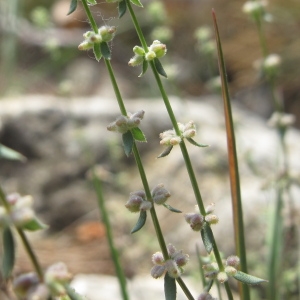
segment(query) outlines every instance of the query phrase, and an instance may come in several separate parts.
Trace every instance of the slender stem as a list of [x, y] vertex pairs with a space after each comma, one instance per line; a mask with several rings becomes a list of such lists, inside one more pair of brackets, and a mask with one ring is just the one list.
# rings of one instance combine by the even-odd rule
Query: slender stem
[[110, 249], [115, 268], [121, 291], [123, 300], [128, 300], [129, 298], [126, 287], [126, 279], [122, 268], [119, 260], [119, 256], [117, 250], [114, 245], [112, 230], [110, 222], [109, 215], [106, 209], [104, 197], [103, 196], [101, 182], [97, 177], [93, 171], [93, 179], [94, 185], [97, 195], [99, 209], [101, 213], [102, 219], [105, 225], [106, 230], [106, 234]]
[[188, 299], [190, 300], [194, 300], [194, 298], [187, 287], [186, 286], [181, 277], [177, 277], [179, 278], [176, 278], [177, 283], [179, 284], [182, 290], [185, 294]]
[[34, 267], [41, 282], [43, 282], [43, 272], [36, 256], [25, 234], [22, 229], [18, 228], [17, 227], [17, 231], [22, 241], [26, 251]]
[[84, 9], [89, 21], [91, 26], [95, 33], [98, 33], [98, 27], [96, 23], [94, 18], [93, 17], [89, 7], [86, 0], [82, 0], [82, 2]]

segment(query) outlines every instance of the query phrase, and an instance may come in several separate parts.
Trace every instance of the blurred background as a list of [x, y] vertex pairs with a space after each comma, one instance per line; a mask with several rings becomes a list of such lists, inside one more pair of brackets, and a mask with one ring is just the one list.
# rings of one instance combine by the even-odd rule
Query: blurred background
[[[65, 261], [73, 272], [114, 274], [105, 236], [105, 228], [98, 220], [94, 190], [89, 180], [90, 154], [95, 160], [104, 179], [104, 186], [114, 226], [116, 241], [124, 262], [126, 275], [130, 278], [140, 273], [141, 269], [148, 274], [151, 254], [159, 249], [153, 241], [152, 227], [146, 229], [148, 234], [128, 235], [137, 217], [123, 209], [129, 192], [142, 188], [132, 159], [124, 158], [119, 136], [107, 134], [106, 127], [118, 113], [112, 88], [103, 61], [96, 63], [92, 52], [80, 52], [77, 48], [83, 39], [83, 34], [90, 29], [80, 2], [75, 13], [67, 16], [71, 0], [26, 0], [1, 0], [0, 5], [0, 116], [0, 143], [19, 151], [29, 159], [26, 164], [14, 161], [1, 161], [0, 179], [6, 191], [33, 195], [37, 212], [52, 229], [34, 241], [44, 268], [58, 259]], [[228, 204], [230, 197], [226, 145], [221, 102], [212, 95], [219, 93], [218, 70], [212, 30], [211, 8], [216, 10], [223, 47], [232, 98], [241, 109], [236, 111], [238, 135], [241, 142], [240, 152], [244, 199], [248, 206], [246, 224], [249, 243], [249, 265], [255, 275], [265, 277], [265, 266], [260, 261], [268, 258], [266, 235], [270, 218], [268, 210], [273, 204], [274, 194], [261, 188], [273, 184], [278, 145], [273, 129], [267, 128], [265, 121], [274, 111], [269, 89], [255, 66], [262, 56], [255, 24], [242, 10], [243, 2], [236, 0], [173, 0], [151, 1], [142, 0], [145, 9], [134, 7], [150, 45], [155, 38], [167, 44], [168, 53], [161, 61], [170, 79], [163, 80], [169, 95], [175, 95], [180, 101], [174, 101], [176, 113], [183, 118], [192, 116], [200, 124], [199, 141], [210, 144], [208, 152], [191, 149], [206, 201], [216, 201], [221, 215], [225, 214], [225, 224], [216, 228], [217, 236], [222, 238], [224, 253], [234, 253], [228, 216], [231, 210]], [[157, 184], [158, 177], [169, 182], [176, 207], [187, 210], [186, 205], [193, 211], [194, 201], [189, 188], [182, 188], [177, 181], [189, 186], [180, 153], [172, 152], [173, 158], [167, 161], [165, 168], [161, 168], [160, 160], [153, 160], [162, 151], [156, 140], [160, 132], [171, 126], [157, 100], [149, 103], [148, 98], [160, 98], [150, 71], [140, 79], [141, 67], [130, 68], [127, 63], [133, 55], [132, 48], [139, 43], [128, 13], [119, 21], [117, 5], [98, 1], [97, 5], [91, 7], [98, 24], [117, 26], [117, 34], [110, 45], [112, 52], [112, 63], [123, 96], [131, 100], [134, 110], [141, 103], [146, 107], [147, 117], [143, 128], [150, 143], [139, 145], [150, 173], [151, 184]], [[273, 0], [267, 5], [268, 21], [264, 25], [269, 52], [279, 54], [282, 61], [278, 79], [278, 93], [283, 100], [286, 112], [296, 115], [296, 127], [300, 128], [300, 38], [300, 0]], [[285, 246], [292, 254], [285, 257], [286, 271], [283, 276], [287, 299], [299, 299], [299, 277], [296, 228], [299, 223], [299, 212], [293, 211], [293, 219], [288, 213]], [[179, 247], [188, 248], [192, 258], [196, 237], [183, 220], [171, 221], [168, 212], [161, 212], [163, 226], [168, 240], [179, 242]], [[299, 133], [294, 130], [288, 141], [291, 150], [291, 165], [299, 174]], [[24, 253], [20, 253], [16, 273], [33, 270]], [[264, 287], [257, 287], [257, 299], [266, 299]], [[186, 98], [197, 100], [190, 105]], [[193, 270], [187, 275], [195, 275]]]
[[[149, 46], [155, 38], [167, 44], [168, 53], [163, 62], [169, 77], [169, 93], [174, 94], [199, 96], [211, 93], [214, 80], [218, 73], [214, 52], [209, 48], [214, 42], [208, 34], [211, 44], [204, 47], [199, 35], [199, 27], [212, 30], [211, 8], [216, 9], [227, 67], [228, 77], [233, 97], [250, 109], [259, 113], [265, 117], [269, 117], [273, 105], [268, 100], [268, 90], [260, 79], [258, 73], [253, 64], [262, 57], [255, 24], [242, 10], [243, 2], [236, 0], [227, 1], [164, 0], [160, 1], [143, 1], [145, 9], [135, 8], [148, 40]], [[69, 0], [32, 0], [24, 1], [1, 1], [0, 7], [1, 17], [0, 29], [1, 47], [0, 88], [1, 96], [16, 94], [48, 94], [66, 96], [75, 96], [110, 93], [110, 85], [103, 70], [104, 63], [95, 64], [91, 53], [78, 51], [77, 46], [83, 39], [82, 35], [89, 27], [80, 4], [76, 12], [70, 16], [66, 16], [69, 9]], [[282, 66], [279, 78], [279, 91], [285, 102], [286, 111], [298, 115], [300, 98], [299, 85], [300, 42], [299, 37], [300, 3], [296, 0], [272, 0], [267, 8], [269, 16], [264, 28], [268, 41], [269, 52], [279, 54], [282, 59]], [[124, 95], [131, 98], [156, 96], [158, 92], [151, 85], [152, 76], [146, 75], [147, 80], [141, 80], [137, 78], [141, 68], [128, 68], [127, 63], [133, 54], [132, 47], [139, 44], [127, 13], [122, 20], [118, 20], [116, 4], [108, 4], [103, 1], [99, 1], [92, 9], [99, 25], [117, 25], [117, 35], [111, 45], [112, 51], [112, 62], [122, 86], [121, 90]], [[299, 117], [296, 126], [300, 125]]]

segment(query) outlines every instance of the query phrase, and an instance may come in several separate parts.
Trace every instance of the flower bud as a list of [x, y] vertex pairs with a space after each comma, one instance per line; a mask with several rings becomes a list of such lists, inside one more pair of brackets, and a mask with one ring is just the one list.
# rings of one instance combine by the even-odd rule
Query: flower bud
[[227, 281], [228, 279], [228, 274], [227, 276], [226, 272], [219, 272], [217, 276], [218, 281], [221, 283], [223, 283]]
[[211, 214], [209, 214], [205, 216], [205, 221], [209, 223], [210, 225], [217, 224], [219, 222], [219, 218], [215, 215]]
[[244, 13], [249, 15], [253, 18], [255, 19], [260, 17], [264, 13], [264, 9], [267, 5], [267, 1], [262, 0], [259, 0], [255, 1], [248, 1], [244, 4], [242, 9]]
[[155, 40], [149, 48], [149, 51], [146, 55], [146, 59], [148, 60], [152, 60], [151, 59], [147, 59], [147, 54], [150, 52], [154, 52], [155, 53], [155, 57], [160, 58], [164, 56], [166, 54], [167, 50], [166, 45], [161, 43], [160, 41], [156, 40]]
[[174, 245], [170, 244], [168, 244], [167, 247], [168, 253], [171, 258], [177, 251]]
[[125, 205], [126, 208], [131, 212], [138, 212], [140, 211], [140, 207], [143, 202], [144, 202], [143, 198], [142, 198], [137, 195], [131, 195], [129, 199]]
[[228, 276], [233, 276], [237, 273], [237, 269], [233, 268], [235, 267], [230, 266], [226, 266], [224, 271], [225, 271]]
[[114, 26], [101, 26], [98, 31], [101, 37], [103, 42], [109, 42], [114, 38], [116, 30], [116, 27]]
[[177, 137], [174, 137], [169, 140], [169, 144], [174, 146], [179, 144], [181, 142], [181, 138], [179, 136], [175, 136]]
[[134, 55], [136, 56], [132, 57], [128, 63], [129, 66], [134, 67], [139, 65], [143, 63], [144, 59], [144, 56], [138, 55]]
[[27, 196], [20, 197], [17, 201], [14, 206], [14, 208], [24, 208], [28, 207], [27, 208], [32, 206], [33, 204], [33, 199], [31, 195], [27, 195]]
[[55, 281], [64, 284], [69, 282], [72, 278], [72, 274], [68, 271], [67, 266], [63, 263], [61, 261], [50, 266], [45, 273], [45, 278], [46, 282], [51, 281]]
[[136, 46], [133, 48], [133, 52], [137, 55], [142, 56], [144, 56], [145, 52], [145, 51], [142, 47], [138, 46]]
[[18, 296], [22, 298], [26, 297], [28, 291], [38, 285], [39, 281], [38, 277], [36, 273], [25, 273], [27, 274], [23, 274], [14, 279], [13, 284], [14, 291], [15, 291]]
[[31, 221], [35, 218], [35, 214], [33, 210], [32, 209], [28, 207], [23, 207], [25, 208], [17, 209], [13, 210], [10, 215], [11, 215], [11, 219], [14, 224], [18, 227], [21, 227]]
[[185, 215], [185, 219], [187, 223], [189, 223], [192, 230], [196, 231], [200, 231], [202, 228], [204, 224], [204, 218], [201, 214], [197, 213], [189, 213]]
[[226, 266], [238, 267], [240, 263], [240, 260], [238, 256], [231, 255], [233, 256], [229, 256], [226, 260]]
[[160, 205], [166, 202], [167, 200], [171, 195], [167, 189], [165, 189], [163, 184], [159, 184], [152, 190], [152, 194], [153, 200], [156, 204]]
[[168, 273], [170, 277], [174, 278], [178, 278], [181, 274], [181, 272], [175, 261], [171, 259], [170, 259], [166, 261], [165, 265]]
[[154, 59], [155, 57], [156, 59], [156, 55], [154, 51], [150, 51], [145, 54], [145, 59], [148, 61], [150, 61]]
[[158, 265], [163, 265], [165, 261], [162, 253], [161, 252], [157, 252], [152, 255], [152, 260], [153, 264]]
[[139, 111], [134, 113], [130, 115], [130, 118], [137, 118], [141, 120], [143, 119], [145, 112], [146, 111], [141, 110]]
[[166, 271], [166, 266], [164, 265], [156, 265], [152, 267], [151, 272], [151, 276], [155, 279], [160, 278]]
[[80, 45], [79, 43], [78, 50], [82, 51], [89, 50], [93, 48], [93, 43], [92, 43], [86, 41], [82, 42]]
[[177, 253], [176, 254], [172, 259], [176, 262], [177, 266], [182, 267], [188, 263], [189, 259], [189, 255], [181, 253], [183, 252], [181, 251]]
[[21, 198], [20, 194], [16, 193], [12, 193], [12, 194], [7, 195], [6, 199], [10, 206], [11, 206], [15, 205], [20, 198]]
[[210, 203], [205, 209], [206, 213], [209, 214], [210, 214], [214, 211], [215, 207], [215, 203]]

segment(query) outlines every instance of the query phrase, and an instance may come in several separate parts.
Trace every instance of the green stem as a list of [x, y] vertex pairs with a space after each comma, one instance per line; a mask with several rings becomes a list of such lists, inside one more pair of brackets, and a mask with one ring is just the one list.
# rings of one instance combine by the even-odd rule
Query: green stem
[[186, 296], [189, 300], [194, 300], [194, 298], [187, 287], [186, 286], [181, 277], [177, 277], [179, 278], [176, 278], [177, 283], [179, 284], [182, 290]]
[[268, 298], [273, 300], [280, 299], [280, 294], [279, 290], [280, 286], [280, 282], [278, 277], [279, 273], [280, 259], [281, 255], [280, 254], [282, 239], [282, 219], [281, 214], [282, 212], [283, 200], [282, 196], [283, 192], [280, 187], [277, 191], [276, 209], [275, 210], [273, 220], [273, 224], [272, 226], [273, 230], [271, 239], [270, 250], [268, 268], [269, 274], [268, 279], [269, 277], [269, 290], [268, 288], [269, 293]]
[[93, 171], [93, 181], [94, 185], [97, 195], [99, 209], [106, 229], [106, 234], [109, 245], [117, 276], [120, 286], [123, 300], [128, 300], [129, 298], [126, 287], [126, 279], [123, 270], [119, 261], [119, 256], [117, 250], [114, 245], [112, 230], [109, 218], [109, 215], [106, 209], [105, 202], [103, 195], [102, 189], [101, 182], [97, 177]]
[[93, 17], [89, 7], [86, 0], [82, 0], [82, 2], [84, 9], [89, 21], [91, 26], [95, 33], [98, 33], [98, 27]]
[[43, 272], [36, 256], [25, 234], [22, 229], [18, 228], [17, 227], [17, 231], [22, 241], [24, 247], [30, 259], [39, 278], [42, 283], [43, 281]]

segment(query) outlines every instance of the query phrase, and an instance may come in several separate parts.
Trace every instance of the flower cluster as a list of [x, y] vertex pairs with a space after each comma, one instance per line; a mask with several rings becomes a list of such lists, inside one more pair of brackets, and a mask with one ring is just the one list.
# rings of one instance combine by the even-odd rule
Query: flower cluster
[[129, 66], [137, 66], [143, 63], [144, 60], [149, 61], [150, 61], [156, 58], [160, 58], [164, 56], [166, 54], [167, 50], [166, 45], [157, 40], [155, 40], [149, 48], [148, 46], [148, 50], [146, 53], [143, 48], [139, 46], [136, 46], [132, 49], [135, 54], [130, 60], [128, 63]]
[[152, 202], [151, 202], [146, 199], [146, 195], [144, 191], [142, 190], [130, 193], [129, 199], [125, 205], [125, 206], [130, 212], [134, 212], [145, 211], [151, 209], [152, 205]]
[[107, 130], [112, 131], [118, 132], [122, 133], [122, 134], [127, 132], [127, 131], [139, 126], [140, 123], [144, 116], [145, 111], [141, 110], [133, 114], [129, 113], [128, 114], [127, 116], [121, 115], [113, 122], [107, 126]]
[[203, 266], [203, 268], [205, 272], [205, 277], [211, 279], [216, 279], [220, 282], [223, 283], [227, 281], [229, 276], [234, 276], [237, 272], [237, 267], [239, 266], [240, 260], [237, 256], [232, 255], [227, 258], [224, 262], [224, 271], [220, 271], [220, 270], [217, 263], [215, 262], [210, 263]]
[[190, 138], [194, 137], [196, 133], [196, 129], [195, 125], [193, 121], [189, 121], [187, 124], [178, 123], [178, 125], [181, 135], [179, 136], [177, 135], [174, 129], [168, 130], [160, 134], [159, 136], [161, 140], [160, 143], [161, 145], [172, 146], [177, 145], [181, 142], [183, 138]]
[[198, 211], [199, 211], [198, 206], [196, 206], [196, 213], [189, 213], [185, 214], [185, 218], [186, 222], [190, 225], [191, 229], [195, 231], [199, 231], [202, 229], [205, 222], [209, 223], [210, 225], [217, 224], [219, 220], [219, 219], [216, 215], [212, 214], [214, 210], [215, 206], [214, 203], [212, 203], [206, 207], [205, 212], [206, 210], [206, 214], [205, 216], [201, 215]]
[[[146, 193], [143, 190], [139, 191], [131, 192], [128, 200], [125, 206], [129, 211], [134, 212], [144, 211], [149, 210], [152, 206], [152, 201], [148, 201], [146, 198]], [[165, 188], [163, 184], [158, 184], [157, 186], [152, 189], [151, 194], [153, 202], [159, 205], [160, 205], [164, 204], [171, 195], [169, 191]]]
[[268, 125], [272, 127], [281, 128], [286, 128], [292, 126], [295, 122], [295, 116], [291, 114], [289, 114], [276, 112], [274, 113], [273, 113], [271, 117], [268, 121]]
[[249, 15], [254, 19], [259, 18], [265, 14], [265, 8], [267, 5], [268, 4], [267, 1], [263, 0], [258, 0], [256, 1], [248, 1], [245, 3], [244, 4], [242, 9], [245, 14]]
[[177, 251], [175, 247], [173, 245], [169, 244], [167, 248], [169, 257], [169, 259], [165, 260], [162, 253], [160, 252], [156, 252], [152, 257], [152, 261], [154, 265], [152, 269], [151, 270], [151, 276], [156, 279], [162, 276], [167, 272], [170, 277], [174, 278], [178, 278], [183, 272], [183, 266], [187, 264], [189, 257], [187, 254], [183, 254], [182, 251]]
[[87, 32], [83, 34], [84, 39], [85, 39], [78, 47], [79, 50], [88, 50], [93, 48], [94, 44], [99, 44], [103, 42], [109, 42], [114, 38], [116, 30], [116, 26], [101, 26], [98, 30], [98, 34], [93, 31], [87, 31]]
[[51, 296], [61, 297], [67, 295], [67, 292], [64, 286], [65, 284], [69, 283], [73, 276], [68, 272], [67, 268], [64, 263], [56, 263], [48, 268], [45, 273], [45, 278], [44, 282], [41, 282], [36, 273], [31, 273], [23, 274], [19, 276], [14, 280], [13, 285], [15, 291], [18, 296], [23, 299], [32, 299], [47, 300]]
[[15, 193], [7, 196], [7, 201], [10, 208], [8, 212], [4, 207], [0, 207], [0, 226], [3, 226], [13, 224], [18, 227], [22, 227], [26, 225], [30, 222], [36, 219], [35, 213], [33, 209], [33, 198], [29, 195], [21, 197], [19, 194]]

